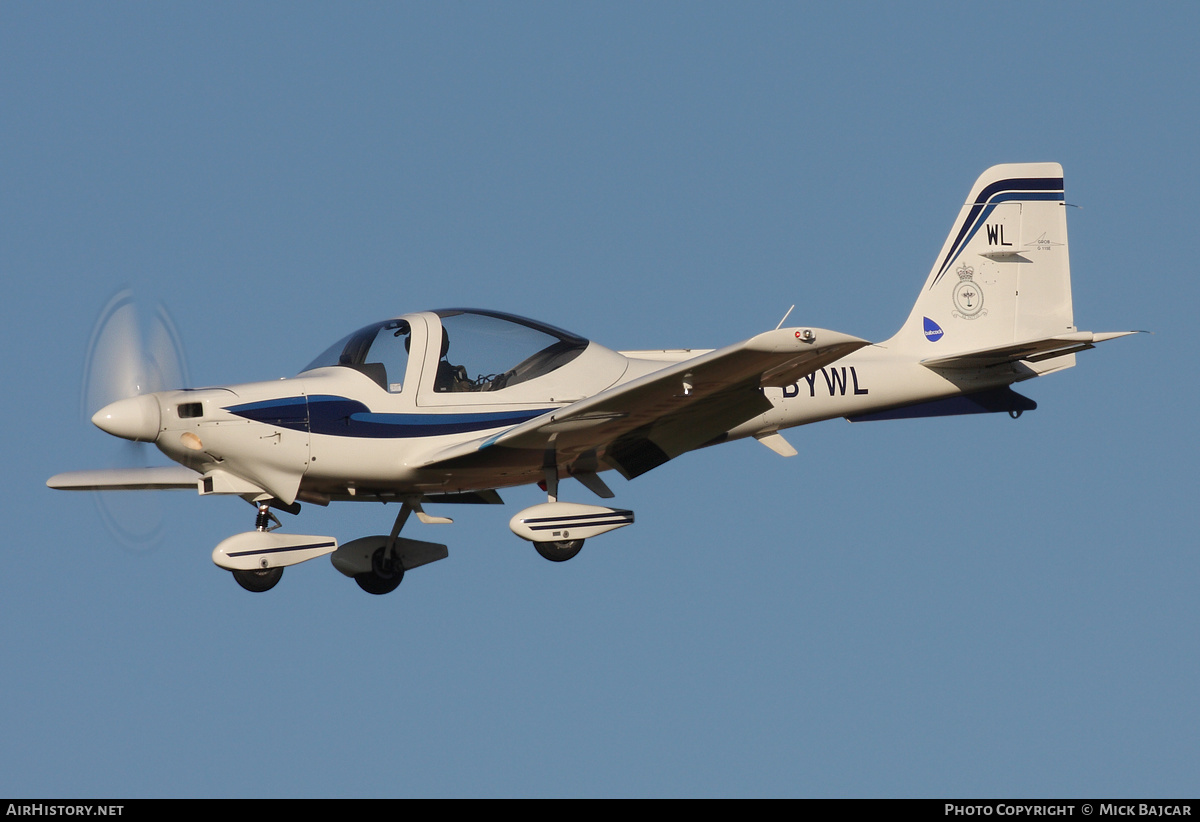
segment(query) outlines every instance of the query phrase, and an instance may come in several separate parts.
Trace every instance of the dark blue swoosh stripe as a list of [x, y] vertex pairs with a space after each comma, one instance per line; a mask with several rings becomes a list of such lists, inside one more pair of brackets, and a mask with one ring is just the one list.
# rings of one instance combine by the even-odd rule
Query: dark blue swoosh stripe
[[945, 272], [986, 219], [998, 203], [1015, 200], [1063, 200], [1063, 177], [1051, 178], [1017, 178], [998, 181], [984, 188], [977, 197], [955, 240], [940, 267], [931, 287], [939, 282]]
[[224, 409], [231, 413], [249, 419], [295, 430], [327, 435], [378, 439], [424, 437], [479, 431], [514, 425], [541, 415], [552, 409], [537, 409], [517, 411], [457, 413], [374, 413], [362, 402], [339, 396], [315, 395], [308, 397], [296, 397], [237, 405]]
[[239, 558], [245, 556], [251, 556], [265, 554], [281, 553], [306, 550], [316, 548], [326, 548], [337, 544], [333, 541], [328, 541], [324, 542], [312, 543], [298, 545], [293, 545], [262, 549], [249, 549], [244, 551], [229, 553], [228, 556], [232, 558]]

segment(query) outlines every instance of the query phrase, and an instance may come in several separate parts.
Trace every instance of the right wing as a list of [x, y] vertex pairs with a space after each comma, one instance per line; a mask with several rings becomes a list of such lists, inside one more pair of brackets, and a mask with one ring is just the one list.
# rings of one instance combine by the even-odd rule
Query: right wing
[[139, 490], [184, 489], [196, 490], [200, 474], [183, 466], [176, 466], [88, 470], [61, 473], [50, 478], [46, 483], [48, 487], [63, 490], [92, 491], [99, 490]]

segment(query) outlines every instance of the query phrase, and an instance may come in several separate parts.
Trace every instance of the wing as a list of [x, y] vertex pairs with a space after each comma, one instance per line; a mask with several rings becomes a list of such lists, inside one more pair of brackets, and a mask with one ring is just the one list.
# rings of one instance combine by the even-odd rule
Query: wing
[[870, 343], [858, 338], [826, 330], [790, 328], [766, 332], [748, 340], [671, 365], [493, 435], [451, 447], [433, 455], [423, 466], [444, 469], [497, 469], [537, 471], [552, 464], [574, 466], [579, 471], [596, 471], [603, 461], [630, 479], [683, 453], [720, 440], [732, 428], [773, 408], [761, 388], [786, 386]]
[[50, 478], [46, 483], [49, 488], [65, 490], [140, 490], [187, 489], [195, 491], [201, 475], [183, 466], [168, 466], [105, 470], [89, 470], [61, 473]]

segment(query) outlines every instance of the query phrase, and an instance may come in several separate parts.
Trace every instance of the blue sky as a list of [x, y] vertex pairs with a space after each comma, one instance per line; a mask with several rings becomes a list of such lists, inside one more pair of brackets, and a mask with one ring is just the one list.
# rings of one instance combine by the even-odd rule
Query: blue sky
[[[1197, 603], [1195, 369], [1178, 345], [1198, 297], [1193, 268], [1199, 13], [1193, 4], [381, 3], [10, 3], [0, 5], [0, 238], [6, 542], [0, 617], [0, 796], [92, 796], [1188, 796], [1196, 794], [1200, 609]], [[348, 330], [405, 311], [464, 304], [528, 314], [617, 348], [721, 346], [773, 327], [792, 303], [792, 320], [879, 340], [899, 328], [975, 176], [995, 162], [1061, 161], [1068, 194], [1076, 325], [1092, 331], [1151, 329], [1080, 356], [1078, 368], [1022, 386], [1040, 407], [1027, 415], [859, 424], [835, 421], [789, 432], [800, 456], [787, 460], [745, 441], [686, 456], [613, 490], [638, 523], [590, 544], [569, 564], [548, 564], [508, 531], [507, 519], [541, 492], [508, 491], [506, 507], [454, 510], [454, 526], [409, 526], [406, 535], [448, 543], [450, 559], [413, 572], [393, 595], [371, 598], [321, 560], [292, 568], [268, 595], [246, 594], [209, 561], [213, 545], [254, 523], [249, 505], [176, 493], [126, 499], [139, 518], [165, 526], [159, 542], [135, 546], [107, 529], [92, 497], [44, 488], [54, 472], [115, 464], [125, 451], [79, 416], [88, 334], [104, 302], [123, 284], [171, 310], [197, 386], [290, 376]], [[346, 539], [389, 529], [394, 507], [347, 505], [306, 509], [288, 528]]]

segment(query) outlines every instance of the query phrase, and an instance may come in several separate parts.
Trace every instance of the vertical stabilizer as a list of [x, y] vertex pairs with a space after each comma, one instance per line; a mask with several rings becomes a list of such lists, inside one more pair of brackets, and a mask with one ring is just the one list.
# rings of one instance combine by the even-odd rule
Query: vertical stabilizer
[[886, 346], [916, 352], [920, 358], [938, 357], [1074, 332], [1062, 169], [1058, 163], [996, 165], [985, 172], [975, 183], [935, 263], [907, 321]]

